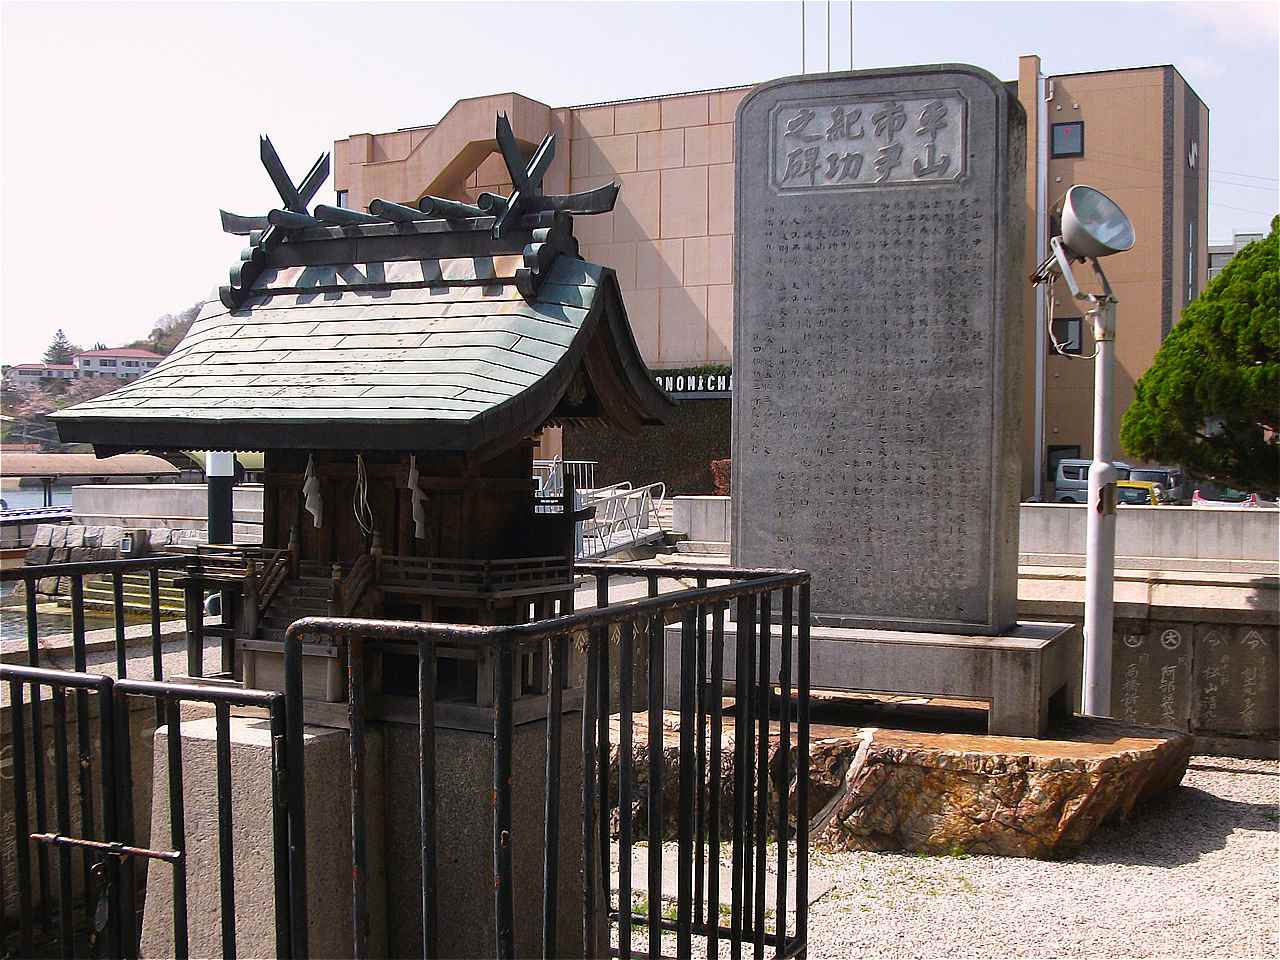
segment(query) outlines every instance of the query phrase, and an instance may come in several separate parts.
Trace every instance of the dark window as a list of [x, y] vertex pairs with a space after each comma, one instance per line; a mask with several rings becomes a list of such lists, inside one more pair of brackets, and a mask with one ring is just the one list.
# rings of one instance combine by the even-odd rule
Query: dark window
[[114, 367], [117, 365], [117, 361], [114, 359], [99, 359], [99, 365], [103, 367]]
[[1059, 461], [1066, 459], [1079, 459], [1081, 453], [1079, 445], [1050, 445], [1047, 450], [1046, 478], [1051, 480], [1056, 477]]
[[1083, 121], [1072, 121], [1074, 122], [1056, 123], [1051, 125], [1051, 157], [1056, 158], [1084, 157], [1084, 144]]
[[1052, 323], [1052, 339], [1049, 345], [1049, 350], [1051, 354], [1059, 352], [1053, 341], [1061, 345], [1062, 352], [1069, 354], [1080, 354], [1082, 347], [1082, 319], [1078, 317], [1068, 317], [1066, 318], [1053, 318]]
[[336, 193], [336, 206], [340, 208], [347, 208], [348, 191], [344, 190], [338, 190]]

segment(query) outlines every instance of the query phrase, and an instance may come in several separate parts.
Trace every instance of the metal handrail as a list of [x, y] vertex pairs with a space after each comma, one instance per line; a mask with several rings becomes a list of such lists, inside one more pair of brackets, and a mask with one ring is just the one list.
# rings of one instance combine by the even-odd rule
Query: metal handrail
[[[620, 546], [638, 541], [643, 531], [651, 529], [644, 521], [651, 513], [658, 529], [662, 530], [659, 511], [665, 499], [665, 483], [660, 481], [637, 488], [622, 490], [606, 496], [589, 498], [586, 502], [596, 508], [595, 518], [583, 524], [583, 556], [600, 555], [612, 546]], [[612, 544], [613, 535], [622, 531], [627, 533], [624, 543]], [[586, 545], [590, 539], [599, 543], [598, 549], [592, 550]]]

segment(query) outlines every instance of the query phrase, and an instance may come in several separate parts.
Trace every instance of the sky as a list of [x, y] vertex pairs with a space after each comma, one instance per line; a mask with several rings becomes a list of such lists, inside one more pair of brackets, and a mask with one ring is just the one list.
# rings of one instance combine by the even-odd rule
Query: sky
[[[267, 132], [296, 180], [337, 138], [435, 122], [458, 99], [514, 90], [555, 107], [741, 84], [850, 66], [849, 5], [807, 2], [802, 63], [802, 3], [792, 2], [471, 3], [1, 3], [0, 8], [0, 358], [4, 363], [35, 362], [59, 327], [78, 345], [122, 343], [146, 336], [157, 318], [209, 297], [236, 259], [244, 240], [220, 233], [218, 209], [257, 214], [280, 203], [257, 158], [257, 136]], [[1039, 53], [1046, 75], [1172, 62], [1210, 109], [1210, 242], [1230, 241], [1233, 231], [1263, 232], [1279, 207], [1280, 5], [1273, 2], [899, 2], [855, 2], [851, 61], [856, 68], [966, 61], [1013, 80], [1019, 54]], [[315, 202], [334, 202], [331, 180]]]

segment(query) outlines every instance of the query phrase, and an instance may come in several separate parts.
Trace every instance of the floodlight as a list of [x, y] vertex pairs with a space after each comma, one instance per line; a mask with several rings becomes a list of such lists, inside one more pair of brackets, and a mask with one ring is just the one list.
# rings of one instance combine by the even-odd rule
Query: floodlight
[[[1093, 454], [1089, 475], [1082, 705], [1085, 716], [1111, 716], [1111, 671], [1114, 605], [1115, 522], [1115, 482], [1120, 478], [1113, 457], [1114, 438], [1112, 433], [1116, 299], [1098, 259], [1132, 249], [1136, 239], [1132, 223], [1117, 204], [1097, 189], [1083, 185], [1072, 185], [1051, 211], [1050, 254], [1036, 269], [1031, 282], [1043, 286], [1049, 303], [1048, 318], [1053, 319], [1053, 284], [1058, 277], [1065, 281], [1075, 299], [1086, 304], [1085, 318], [1092, 332], [1095, 350], [1090, 359], [1095, 360]], [[1087, 261], [1101, 286], [1101, 293], [1082, 290], [1074, 275], [1072, 261]]]
[[1136, 239], [1132, 224], [1121, 208], [1101, 191], [1085, 185], [1072, 185], [1056, 206], [1062, 240], [1071, 253], [1080, 258], [1098, 258], [1127, 251], [1133, 247]]

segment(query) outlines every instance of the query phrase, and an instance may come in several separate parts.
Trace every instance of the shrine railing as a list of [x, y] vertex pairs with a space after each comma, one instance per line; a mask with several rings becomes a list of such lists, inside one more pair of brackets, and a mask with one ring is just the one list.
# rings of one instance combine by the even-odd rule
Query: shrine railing
[[[292, 705], [302, 699], [304, 651], [309, 642], [336, 642], [346, 647], [349, 682], [344, 724], [350, 730], [352, 852], [350, 891], [354, 957], [369, 956], [370, 927], [365, 740], [368, 721], [380, 712], [387, 669], [366, 669], [373, 659], [392, 649], [416, 662], [397, 671], [414, 677], [418, 765], [418, 878], [412, 887], [421, 892], [420, 953], [425, 958], [448, 955], [455, 925], [440, 903], [458, 892], [441, 884], [440, 831], [437, 727], [451, 704], [441, 701], [446, 662], [463, 650], [492, 665], [492, 802], [472, 806], [492, 810], [493, 928], [467, 934], [492, 944], [494, 955], [691, 956], [694, 938], [704, 939], [707, 956], [717, 956], [723, 942], [739, 957], [744, 947], [779, 957], [803, 956], [807, 942], [809, 735], [809, 575], [800, 571], [584, 565], [577, 570], [596, 577], [597, 608], [504, 627], [330, 618], [303, 618], [288, 628], [284, 645], [286, 695]], [[542, 722], [527, 709], [536, 704], [544, 713], [541, 837], [527, 837], [528, 813], [512, 818], [516, 723]], [[649, 597], [609, 604], [610, 579], [639, 574], [652, 584]], [[662, 708], [669, 649], [679, 660], [679, 708], [665, 717]], [[562, 790], [563, 762], [581, 755], [581, 794], [573, 797]], [[730, 706], [724, 699], [725, 652], [736, 658], [736, 691]], [[638, 830], [645, 830], [644, 879], [634, 884], [632, 864]], [[698, 588], [659, 594], [660, 580], [675, 577], [697, 578]], [[568, 829], [578, 832], [582, 860], [566, 861], [562, 839]], [[638, 752], [636, 732], [660, 745], [677, 716], [676, 742]], [[290, 710], [289, 750], [302, 739], [302, 710]], [[721, 841], [729, 841], [727, 890], [721, 887]], [[579, 693], [569, 672], [579, 652], [584, 656]], [[520, 754], [526, 790], [529, 738], [523, 734]], [[676, 874], [676, 896], [664, 894], [664, 871]], [[537, 883], [528, 872], [530, 850], [542, 863]], [[720, 774], [731, 755], [733, 776], [726, 784]], [[675, 846], [663, 854], [668, 823]], [[637, 778], [636, 757], [647, 756], [646, 768]], [[581, 695], [580, 727], [571, 705]], [[615, 847], [612, 810], [620, 811]], [[520, 850], [520, 871], [513, 866], [513, 850]], [[615, 856], [618, 882], [610, 880]]]
[[542, 588], [564, 590], [572, 578], [572, 559], [565, 556], [552, 556], [474, 561], [445, 558], [400, 556], [391, 555], [382, 557], [378, 587], [388, 594], [414, 594], [425, 593], [463, 597], [493, 597], [516, 593], [525, 593]]

